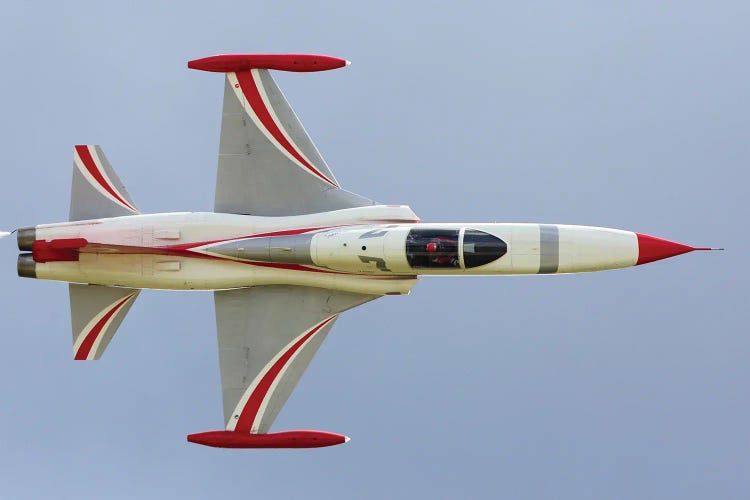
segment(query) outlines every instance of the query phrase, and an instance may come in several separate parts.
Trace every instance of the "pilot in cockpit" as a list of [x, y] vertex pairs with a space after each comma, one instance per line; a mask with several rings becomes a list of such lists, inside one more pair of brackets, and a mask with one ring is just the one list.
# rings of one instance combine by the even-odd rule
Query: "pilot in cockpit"
[[454, 242], [447, 242], [437, 238], [433, 238], [426, 246], [426, 250], [432, 262], [442, 267], [459, 267], [459, 262], [458, 257], [456, 254], [454, 245], [448, 244]]

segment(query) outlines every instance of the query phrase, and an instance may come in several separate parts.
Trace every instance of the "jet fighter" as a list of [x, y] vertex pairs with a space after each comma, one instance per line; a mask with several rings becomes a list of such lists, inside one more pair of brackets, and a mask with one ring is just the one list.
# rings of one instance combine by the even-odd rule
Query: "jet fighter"
[[514, 223], [425, 223], [406, 205], [382, 204], [343, 189], [312, 141], [272, 77], [270, 70], [304, 72], [331, 70], [350, 64], [337, 57], [304, 54], [217, 55], [188, 62], [188, 68], [225, 74], [223, 107], [214, 212], [141, 214], [99, 145], [75, 145], [69, 221], [18, 229], [18, 274], [22, 277], [69, 282], [74, 360], [99, 360], [142, 289], [210, 290], [214, 293], [225, 428], [187, 435], [188, 441], [214, 447], [239, 448], [300, 448], [330, 446], [348, 441], [345, 435], [318, 431], [268, 432], [310, 361], [342, 312], [383, 296], [408, 294], [421, 275], [489, 275], [578, 273], [630, 267], [706, 248], [698, 248], [630, 231], [573, 225]]

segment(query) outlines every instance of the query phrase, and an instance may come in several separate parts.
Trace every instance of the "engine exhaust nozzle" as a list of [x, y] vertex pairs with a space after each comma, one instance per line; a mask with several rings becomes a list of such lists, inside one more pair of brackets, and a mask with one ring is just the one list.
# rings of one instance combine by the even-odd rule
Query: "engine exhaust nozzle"
[[36, 239], [36, 230], [33, 226], [29, 228], [19, 228], [17, 232], [17, 237], [18, 249], [22, 251], [31, 251], [33, 243]]
[[17, 272], [19, 277], [31, 278], [37, 278], [36, 269], [36, 262], [35, 262], [32, 254], [28, 253], [18, 255], [17, 268]]

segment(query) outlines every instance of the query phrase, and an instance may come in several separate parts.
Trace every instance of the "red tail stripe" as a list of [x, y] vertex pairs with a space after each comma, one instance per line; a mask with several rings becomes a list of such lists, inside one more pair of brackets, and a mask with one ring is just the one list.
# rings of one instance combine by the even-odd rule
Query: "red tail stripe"
[[118, 312], [125, 303], [133, 297], [133, 294], [126, 297], [119, 302], [99, 320], [89, 332], [76, 353], [74, 359], [77, 360], [85, 360], [88, 358], [90, 351], [104, 326], [111, 317]]
[[327, 319], [318, 325], [306, 334], [284, 353], [274, 364], [262, 378], [249, 398], [243, 409], [235, 427], [235, 431], [242, 432], [250, 432], [255, 419], [262, 403], [273, 382], [294, 354], [309, 339], [317, 332], [335, 318], [334, 316]]
[[251, 107], [256, 114], [263, 125], [268, 131], [279, 143], [290, 154], [313, 173], [321, 179], [334, 187], [338, 187], [338, 185], [319, 171], [307, 161], [302, 156], [286, 138], [274, 121], [262, 99], [253, 77], [251, 71], [241, 71], [236, 73], [237, 78], [241, 88]]
[[87, 170], [101, 186], [103, 188], [117, 200], [136, 213], [138, 211], [132, 205], [122, 198], [106, 180], [98, 169], [94, 160], [89, 150], [89, 147], [85, 145], [76, 145], [75, 148], [84, 166]]

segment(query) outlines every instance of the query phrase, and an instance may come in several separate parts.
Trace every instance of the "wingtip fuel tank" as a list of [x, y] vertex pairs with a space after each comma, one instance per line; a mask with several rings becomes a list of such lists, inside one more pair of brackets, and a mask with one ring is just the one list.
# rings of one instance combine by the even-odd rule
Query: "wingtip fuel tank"
[[293, 72], [313, 72], [337, 69], [352, 64], [345, 59], [331, 56], [313, 54], [222, 54], [188, 61], [188, 68], [205, 71], [224, 73], [243, 71], [254, 69], [268, 69]]
[[189, 434], [186, 441], [211, 447], [224, 448], [313, 448], [333, 446], [346, 443], [351, 439], [347, 436], [324, 431], [300, 430], [260, 434], [256, 434], [223, 430]]

